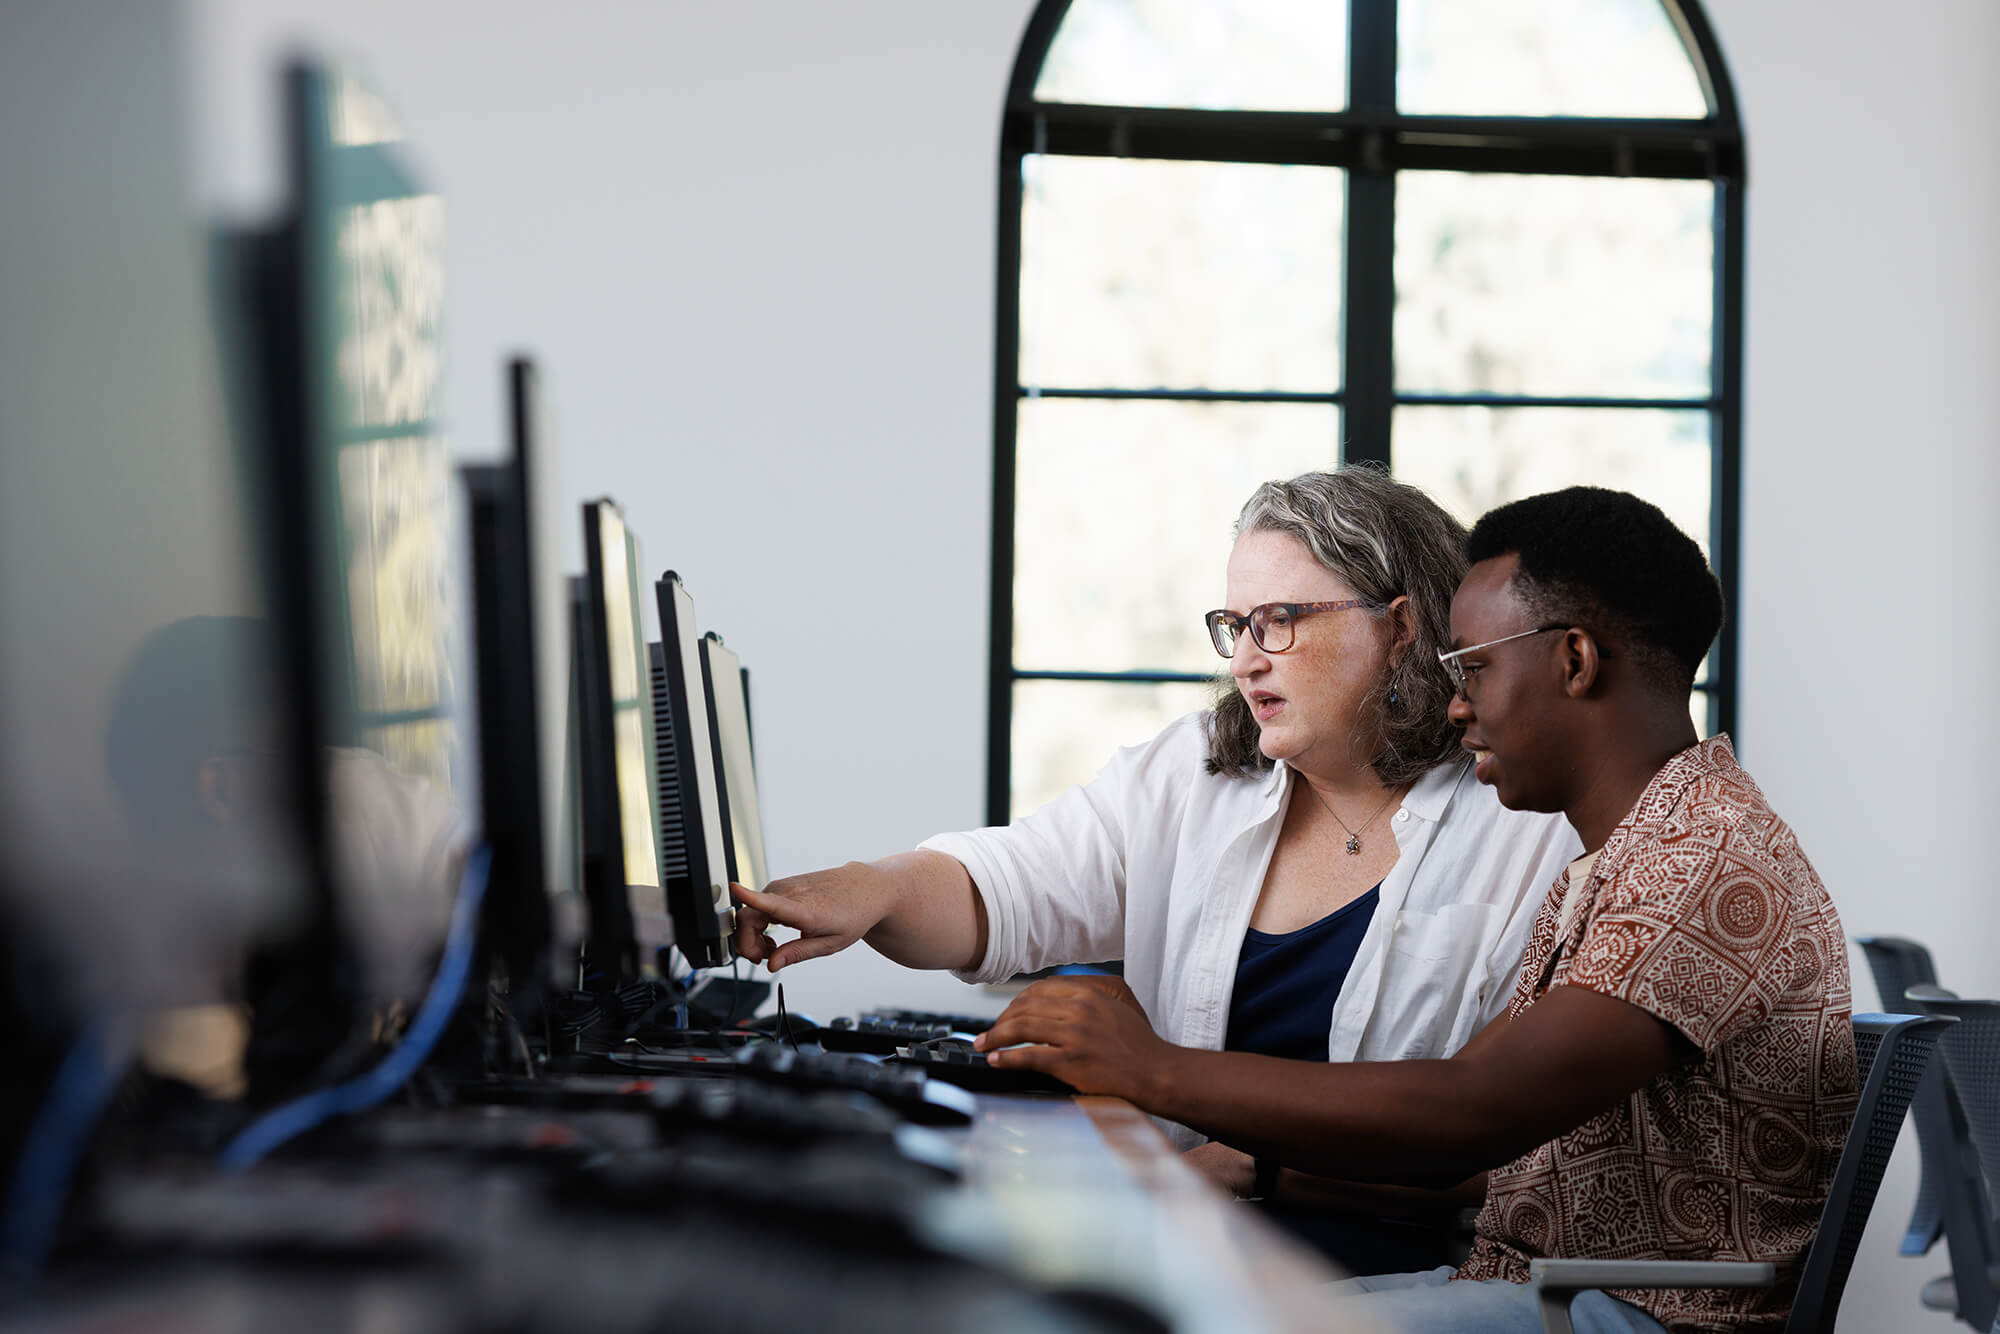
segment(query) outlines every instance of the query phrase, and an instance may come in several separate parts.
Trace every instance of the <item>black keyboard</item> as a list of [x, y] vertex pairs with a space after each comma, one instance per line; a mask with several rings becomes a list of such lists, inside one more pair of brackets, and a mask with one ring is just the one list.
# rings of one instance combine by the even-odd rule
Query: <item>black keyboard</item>
[[837, 1018], [819, 1029], [814, 1037], [826, 1051], [857, 1052], [879, 1055], [892, 1055], [901, 1048], [925, 1041], [952, 1036], [954, 1030], [943, 1024], [909, 1022], [863, 1015], [858, 1018]]
[[897, 1055], [896, 1061], [899, 1066], [923, 1071], [934, 1079], [981, 1092], [1006, 1093], [1046, 1093], [1073, 1094], [1077, 1091], [1064, 1081], [1043, 1072], [1019, 1068], [997, 1068], [988, 1063], [986, 1054], [955, 1046], [915, 1047]]
[[771, 1043], [746, 1049], [737, 1055], [733, 1066], [744, 1076], [807, 1091], [825, 1089], [853, 1091], [872, 1095], [909, 1120], [921, 1125], [966, 1125], [972, 1121], [976, 1105], [962, 1088], [928, 1082], [923, 1071], [905, 1066], [889, 1066], [862, 1055], [791, 1048], [785, 1044]]
[[[559, 1111], [625, 1111], [649, 1114], [661, 1131], [712, 1131], [760, 1143], [799, 1144], [839, 1138], [893, 1138], [905, 1120], [877, 1099], [831, 1088], [810, 1090], [730, 1077], [682, 1077], [677, 1073], [648, 1079], [570, 1073], [539, 1079], [509, 1079], [464, 1086], [455, 1091], [461, 1101], [472, 1104], [503, 1105]], [[720, 1066], [722, 1076], [735, 1074], [733, 1062]]]
[[704, 1129], [762, 1142], [806, 1144], [836, 1138], [892, 1138], [903, 1122], [901, 1117], [878, 1100], [835, 1089], [807, 1091], [747, 1080], [684, 1079], [659, 1081], [649, 1095], [655, 1117], [663, 1129]]
[[995, 1022], [993, 1017], [889, 1008], [867, 1010], [857, 1017], [861, 1020], [942, 1027], [951, 1031], [976, 1034], [986, 1031]]

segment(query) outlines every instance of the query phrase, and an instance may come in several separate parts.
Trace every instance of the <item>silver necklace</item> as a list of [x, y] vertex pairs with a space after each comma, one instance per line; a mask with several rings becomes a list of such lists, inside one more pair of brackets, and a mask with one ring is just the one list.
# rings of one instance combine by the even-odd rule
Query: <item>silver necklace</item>
[[1304, 783], [1323, 807], [1349, 835], [1344, 847], [1348, 855], [1359, 855], [1362, 850], [1360, 835], [1387, 807], [1395, 798], [1396, 792], [1392, 788], [1384, 801], [1374, 812], [1357, 827], [1348, 826], [1302, 773], [1299, 780]]

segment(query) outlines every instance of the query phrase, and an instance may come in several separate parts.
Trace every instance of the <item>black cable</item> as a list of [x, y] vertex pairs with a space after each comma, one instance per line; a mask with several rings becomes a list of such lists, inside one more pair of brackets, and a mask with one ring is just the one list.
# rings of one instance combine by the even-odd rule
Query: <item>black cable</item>
[[798, 1051], [798, 1045], [792, 1031], [786, 1008], [783, 985], [781, 982], [775, 984], [779, 1022], [779, 1031], [782, 1036], [791, 1046], [794, 1051]]
[[741, 971], [743, 960], [739, 954], [732, 962], [732, 979], [731, 1002], [727, 1018], [723, 1027], [732, 1029], [736, 1026], [743, 990], [743, 982]]

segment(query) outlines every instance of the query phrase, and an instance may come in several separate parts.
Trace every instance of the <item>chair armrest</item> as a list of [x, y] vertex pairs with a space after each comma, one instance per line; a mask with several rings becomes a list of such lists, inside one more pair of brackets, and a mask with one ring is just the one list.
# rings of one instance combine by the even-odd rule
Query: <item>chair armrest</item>
[[1770, 1263], [1559, 1259], [1532, 1259], [1530, 1266], [1531, 1277], [1539, 1286], [1572, 1290], [1616, 1288], [1623, 1289], [1672, 1288], [1766, 1287], [1775, 1281], [1775, 1266]]
[[1753, 1287], [1767, 1287], [1775, 1282], [1775, 1266], [1770, 1263], [1618, 1260], [1534, 1259], [1529, 1263], [1545, 1334], [1574, 1334], [1569, 1314], [1570, 1299], [1580, 1291], [1611, 1288], [1623, 1289]]

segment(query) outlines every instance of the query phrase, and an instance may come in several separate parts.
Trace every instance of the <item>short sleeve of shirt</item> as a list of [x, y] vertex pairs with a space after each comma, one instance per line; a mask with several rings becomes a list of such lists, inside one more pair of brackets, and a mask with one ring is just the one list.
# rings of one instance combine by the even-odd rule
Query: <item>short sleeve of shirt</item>
[[1761, 839], [1735, 825], [1711, 824], [1669, 832], [1630, 849], [1598, 891], [1574, 959], [1561, 981], [1624, 1000], [1669, 1023], [1706, 1054], [1772, 1013], [1792, 981], [1798, 939], [1792, 899]]

